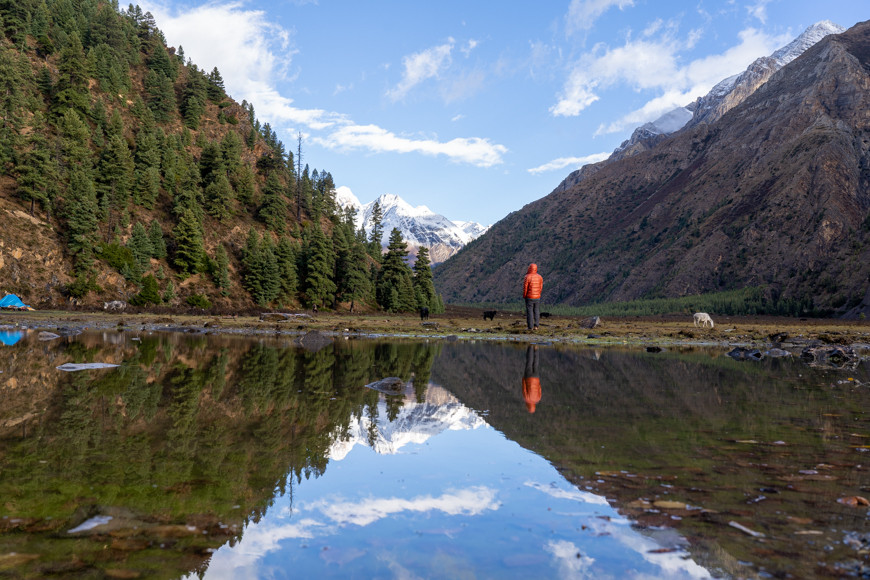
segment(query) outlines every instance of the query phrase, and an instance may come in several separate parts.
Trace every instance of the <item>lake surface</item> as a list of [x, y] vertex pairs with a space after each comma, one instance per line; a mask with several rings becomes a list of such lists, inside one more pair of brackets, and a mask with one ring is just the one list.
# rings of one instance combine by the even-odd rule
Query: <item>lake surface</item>
[[93, 332], [41, 342], [34, 331], [6, 330], [0, 338], [0, 578], [120, 578], [662, 578], [867, 577], [870, 572], [870, 472], [868, 468], [870, 379], [866, 362], [850, 369], [813, 368], [794, 357], [735, 362], [721, 349], [605, 349], [463, 341], [284, 340], [176, 333]]

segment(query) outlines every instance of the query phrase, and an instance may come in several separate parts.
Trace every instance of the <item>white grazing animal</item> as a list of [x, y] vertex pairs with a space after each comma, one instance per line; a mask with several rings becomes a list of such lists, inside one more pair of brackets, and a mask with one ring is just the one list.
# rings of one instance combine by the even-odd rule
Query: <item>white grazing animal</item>
[[711, 328], [714, 327], [713, 321], [709, 314], [701, 312], [698, 312], [693, 315], [694, 324], [697, 328], [699, 326], [706, 327], [708, 322]]

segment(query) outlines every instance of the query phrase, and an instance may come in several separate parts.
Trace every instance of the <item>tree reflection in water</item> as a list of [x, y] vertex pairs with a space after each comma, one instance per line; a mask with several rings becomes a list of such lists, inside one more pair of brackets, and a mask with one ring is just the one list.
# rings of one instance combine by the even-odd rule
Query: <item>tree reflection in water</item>
[[[324, 474], [333, 442], [346, 433], [354, 417], [369, 415], [376, 430], [378, 394], [361, 387], [388, 374], [414, 381], [418, 396], [423, 396], [428, 373], [438, 347], [422, 344], [378, 345], [371, 343], [342, 341], [313, 352], [274, 342], [169, 335], [110, 338], [95, 334], [43, 344], [27, 339], [16, 344], [1, 380], [15, 376], [15, 393], [2, 415], [0, 447], [0, 533], [0, 553], [32, 556], [13, 558], [14, 570], [23, 577], [62, 576], [120, 567], [170, 577], [205, 567], [212, 549], [238, 538], [247, 523], [258, 521], [273, 502], [276, 493], [292, 494], [293, 483]], [[53, 369], [62, 362], [91, 362], [106, 360], [121, 362], [116, 369], [65, 373]], [[67, 531], [101, 514], [111, 514], [113, 523], [69, 536]], [[388, 415], [396, 415], [402, 399], [390, 400]]]
[[[20, 577], [79, 577], [103, 573], [169, 577], [206, 571], [215, 548], [237, 544], [246, 528], [261, 520], [278, 498], [293, 511], [295, 487], [325, 474], [329, 463], [359, 439], [380, 450], [391, 447], [386, 432], [403, 429], [403, 406], [426, 403], [429, 382], [444, 387], [506, 437], [553, 463], [580, 491], [598, 491], [647, 533], [674, 525], [691, 540], [694, 560], [730, 576], [761, 570], [773, 575], [836, 575], [866, 564], [862, 541], [866, 512], [837, 500], [860, 496], [870, 486], [863, 463], [870, 428], [863, 413], [870, 401], [867, 366], [848, 372], [810, 368], [795, 360], [740, 362], [706, 351], [645, 352], [488, 344], [338, 341], [312, 352], [278, 341], [166, 334], [141, 337], [113, 332], [39, 343], [30, 335], [2, 349], [7, 358], [0, 366], [0, 496], [0, 568]], [[406, 396], [384, 396], [363, 386], [386, 377], [398, 377], [410, 386]], [[120, 362], [111, 370], [62, 373], [55, 368], [64, 362]], [[485, 451], [469, 460], [469, 469], [488, 462]], [[421, 465], [412, 486], [422, 485], [428, 468]], [[732, 522], [765, 535], [763, 540], [740, 531]], [[546, 404], [541, 404], [541, 384], [547, 385]]]

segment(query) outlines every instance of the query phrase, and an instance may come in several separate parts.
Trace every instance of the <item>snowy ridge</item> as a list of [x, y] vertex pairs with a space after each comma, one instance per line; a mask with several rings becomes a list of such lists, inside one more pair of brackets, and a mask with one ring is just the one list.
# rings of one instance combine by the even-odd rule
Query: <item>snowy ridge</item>
[[811, 47], [828, 35], [844, 32], [844, 28], [828, 20], [824, 20], [812, 25], [794, 40], [771, 55], [758, 58], [744, 71], [720, 81], [704, 96], [686, 107], [679, 107], [666, 113], [654, 121], [646, 123], [635, 130], [631, 137], [614, 150], [614, 159], [635, 153], [644, 149], [643, 143], [660, 135], [668, 135], [677, 131], [686, 126], [696, 125], [701, 122], [712, 122], [752, 93], [774, 73], [798, 57]]
[[442, 262], [461, 248], [487, 231], [488, 227], [474, 222], [460, 221], [454, 222], [422, 205], [414, 207], [395, 194], [383, 194], [377, 200], [362, 205], [348, 187], [339, 187], [336, 191], [336, 201], [341, 208], [352, 207], [357, 210], [355, 225], [357, 229], [363, 228], [368, 236], [372, 229], [372, 211], [376, 202], [380, 204], [382, 213], [383, 243], [386, 244], [393, 228], [398, 228], [413, 254], [417, 247], [426, 246], [430, 252], [430, 259], [433, 264]]
[[407, 398], [395, 420], [386, 422], [387, 410], [386, 403], [382, 401], [378, 403], [378, 418], [374, 442], [370, 445], [369, 434], [371, 422], [367, 416], [362, 416], [350, 424], [346, 438], [337, 436], [328, 454], [330, 460], [340, 461], [357, 445], [370, 447], [379, 454], [395, 454], [404, 446], [412, 443], [419, 444], [445, 431], [452, 430], [467, 430], [476, 429], [486, 425], [485, 421], [441, 387], [429, 385], [424, 401], [418, 404], [414, 398]]
[[829, 20], [825, 20], [814, 24], [808, 28], [792, 42], [774, 52], [771, 57], [776, 60], [781, 67], [789, 63], [826, 36], [833, 34], [838, 34], [844, 32], [845, 28], [834, 23]]

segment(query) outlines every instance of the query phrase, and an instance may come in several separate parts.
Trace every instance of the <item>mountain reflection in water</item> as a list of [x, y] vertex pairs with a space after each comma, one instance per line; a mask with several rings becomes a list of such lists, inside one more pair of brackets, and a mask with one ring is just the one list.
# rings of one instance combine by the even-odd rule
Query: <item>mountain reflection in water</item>
[[[866, 366], [848, 372], [812, 369], [795, 360], [736, 362], [708, 351], [661, 353], [487, 344], [388, 342], [338, 339], [312, 352], [284, 342], [213, 336], [90, 334], [40, 344], [31, 333], [3, 349], [0, 364], [0, 573], [20, 577], [311, 577], [610, 577], [687, 578], [765, 574], [833, 577], [862, 568], [867, 509], [837, 500], [858, 497], [868, 483], [861, 461], [869, 431], [863, 413], [868, 403]], [[64, 373], [56, 369], [64, 363], [110, 363], [120, 367]], [[365, 387], [395, 376], [396, 396]]]

